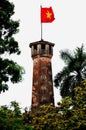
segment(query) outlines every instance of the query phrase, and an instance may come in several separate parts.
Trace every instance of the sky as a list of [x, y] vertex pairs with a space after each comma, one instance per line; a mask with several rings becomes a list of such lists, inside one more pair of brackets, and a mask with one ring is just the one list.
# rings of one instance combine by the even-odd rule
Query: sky
[[[55, 43], [53, 50], [54, 51], [52, 59], [52, 67], [53, 79], [58, 72], [61, 71], [64, 66], [64, 62], [61, 60], [60, 55], [60, 51], [63, 50], [68, 49], [72, 51], [77, 47], [80, 47], [82, 44], [86, 45], [86, 0], [20, 0], [9, 0], [9, 1], [14, 3], [15, 7], [15, 13], [13, 17], [11, 17], [15, 20], [19, 20], [20, 24], [19, 30], [21, 30], [15, 36], [14, 34], [15, 39], [19, 42], [19, 46], [21, 51], [21, 55], [19, 56], [15, 55], [10, 57], [20, 65], [24, 67], [25, 71], [22, 82], [21, 82], [17, 84], [13, 84], [9, 83], [9, 90], [4, 93], [0, 93], [0, 105], [9, 105], [11, 101], [17, 101], [24, 110], [25, 106], [29, 108], [31, 106], [32, 86], [32, 78], [33, 66], [33, 62], [31, 58], [31, 49], [29, 48], [29, 44], [33, 42], [41, 40], [41, 32], [40, 13], [40, 6], [45, 7], [50, 7], [50, 5], [53, 9], [55, 20], [51, 23], [43, 23], [43, 39], [50, 42]], [[55, 105], [61, 100], [60, 93], [59, 95], [59, 90], [54, 87], [54, 93]]]

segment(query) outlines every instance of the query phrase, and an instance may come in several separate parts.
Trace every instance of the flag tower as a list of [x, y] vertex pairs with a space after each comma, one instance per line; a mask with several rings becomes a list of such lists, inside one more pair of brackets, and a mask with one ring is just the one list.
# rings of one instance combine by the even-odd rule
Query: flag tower
[[[46, 41], [42, 40], [42, 36], [41, 39], [41, 40], [36, 42], [30, 43], [29, 47], [31, 48], [31, 56], [33, 60], [33, 74], [32, 91], [32, 98], [31, 109], [36, 108], [36, 109], [40, 107], [38, 106], [45, 105], [50, 105], [50, 104], [54, 106], [54, 95], [53, 88], [52, 71], [52, 65], [51, 60], [53, 55], [53, 51], [54, 43], [53, 43]], [[49, 8], [41, 8], [41, 23], [44, 22], [52, 22], [54, 19], [54, 15], [52, 13], [52, 9], [51, 7]]]

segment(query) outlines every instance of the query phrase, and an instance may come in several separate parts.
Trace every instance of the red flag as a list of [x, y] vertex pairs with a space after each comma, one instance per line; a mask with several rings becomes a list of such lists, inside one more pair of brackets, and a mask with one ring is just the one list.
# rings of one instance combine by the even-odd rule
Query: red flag
[[53, 22], [55, 18], [54, 19], [54, 14], [52, 8], [53, 7], [47, 8], [42, 8], [41, 6], [41, 23], [49, 23]]

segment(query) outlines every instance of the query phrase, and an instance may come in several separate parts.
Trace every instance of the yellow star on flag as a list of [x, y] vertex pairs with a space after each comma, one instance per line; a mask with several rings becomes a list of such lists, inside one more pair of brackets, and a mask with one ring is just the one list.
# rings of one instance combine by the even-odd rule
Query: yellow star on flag
[[47, 16], [47, 18], [51, 19], [52, 13], [51, 14], [48, 10], [46, 14]]

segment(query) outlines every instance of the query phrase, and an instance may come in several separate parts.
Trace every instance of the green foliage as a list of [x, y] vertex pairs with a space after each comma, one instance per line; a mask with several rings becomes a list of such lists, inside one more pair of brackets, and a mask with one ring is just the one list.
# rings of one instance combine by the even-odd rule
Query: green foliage
[[72, 98], [74, 97], [74, 90], [75, 86], [81, 85], [80, 84], [80, 82], [86, 79], [86, 52], [84, 51], [84, 47], [83, 44], [80, 48], [78, 47], [75, 49], [73, 53], [68, 50], [64, 51], [61, 51], [60, 54], [61, 59], [64, 61], [65, 65], [63, 69], [63, 70], [56, 74], [54, 81], [55, 85], [55, 86], [60, 88], [60, 93], [62, 97], [69, 96]]
[[[12, 111], [11, 108], [12, 110], [11, 105], [10, 107], [11, 109], [10, 109], [6, 106], [1, 106], [0, 111], [0, 129], [3, 130], [10, 130], [8, 129], [13, 130], [15, 130], [17, 128], [21, 128], [22, 123], [21, 112], [17, 114], [17, 117], [16, 115], [17, 111], [21, 110], [20, 109], [16, 104], [17, 109], [16, 110], [14, 105], [13, 109], [14, 108]], [[12, 103], [17, 104], [16, 102], [12, 102]]]
[[6, 106], [1, 106], [0, 109], [0, 129], [3, 130], [32, 130], [30, 126], [28, 126], [24, 125], [23, 116], [23, 114], [21, 112], [21, 108], [20, 108], [18, 103], [16, 101], [12, 101], [9, 107], [5, 105]]
[[29, 111], [25, 111], [24, 113], [21, 112], [21, 108], [20, 108], [18, 103], [14, 101], [12, 102], [11, 103], [9, 107], [5, 106], [1, 106], [0, 109], [0, 129], [3, 130], [85, 130], [86, 128], [86, 81], [82, 81], [80, 85], [80, 86], [75, 87], [75, 90], [74, 88], [75, 95], [73, 99], [69, 98], [71, 97], [66, 97], [59, 102], [57, 107], [55, 107], [51, 105], [44, 105], [39, 107], [41, 108], [37, 109], [34, 109], [28, 112]]
[[30, 117], [28, 119], [29, 122], [26, 124], [29, 125], [33, 128], [35, 129], [33, 130], [52, 130], [50, 129], [57, 130], [85, 130], [86, 128], [86, 81], [83, 81], [80, 86], [74, 88], [76, 89], [74, 89], [75, 95], [73, 99], [72, 99], [69, 97], [65, 97], [62, 101], [58, 103], [58, 107], [54, 107], [50, 105], [48, 106], [41, 106], [39, 110], [34, 110], [26, 114], [26, 117]]
[[13, 35], [17, 33], [19, 31], [18, 26], [19, 28], [19, 22], [17, 21], [12, 20], [12, 18], [11, 18], [14, 13], [14, 7], [13, 3], [10, 3], [9, 0], [0, 0], [0, 92], [1, 92], [9, 89], [8, 88], [7, 82], [10, 81], [13, 83], [16, 83], [22, 80], [22, 74], [24, 74], [24, 69], [15, 62], [12, 60], [7, 59], [3, 58], [3, 55], [8, 53], [9, 55], [14, 54], [20, 55], [18, 54], [20, 54], [19, 45], [18, 47], [18, 42], [14, 39]]

